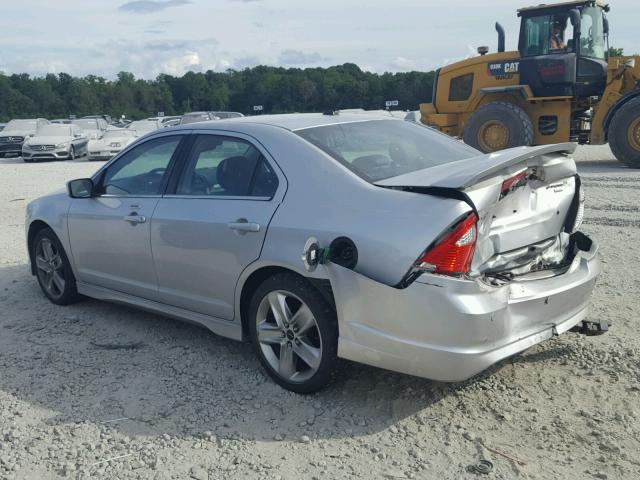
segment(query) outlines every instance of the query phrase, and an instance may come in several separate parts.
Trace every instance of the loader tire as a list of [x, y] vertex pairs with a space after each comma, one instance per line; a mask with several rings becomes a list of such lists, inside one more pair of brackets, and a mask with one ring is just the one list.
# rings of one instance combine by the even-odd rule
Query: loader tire
[[516, 105], [506, 102], [494, 102], [482, 106], [472, 114], [464, 129], [463, 139], [465, 143], [485, 153], [521, 146], [530, 146], [533, 142], [533, 124], [525, 111]]
[[614, 115], [611, 121], [608, 131], [608, 140], [612, 151], [618, 161], [631, 168], [640, 168], [640, 97], [627, 101]]

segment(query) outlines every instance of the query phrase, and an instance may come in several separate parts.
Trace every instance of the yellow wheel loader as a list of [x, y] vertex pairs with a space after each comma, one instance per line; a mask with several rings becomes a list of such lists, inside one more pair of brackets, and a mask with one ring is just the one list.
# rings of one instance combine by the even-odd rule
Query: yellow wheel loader
[[497, 53], [488, 54], [488, 47], [478, 47], [478, 56], [443, 67], [436, 72], [432, 103], [420, 105], [421, 122], [453, 136], [462, 137], [466, 143], [486, 153], [517, 146], [559, 143], [570, 141], [594, 145], [609, 143], [617, 159], [629, 167], [640, 168], [640, 57], [624, 57], [608, 58], [608, 41], [609, 25], [606, 15], [610, 7], [601, 0], [581, 0], [518, 9], [521, 22], [518, 51], [505, 52], [505, 30], [497, 23], [498, 41]]

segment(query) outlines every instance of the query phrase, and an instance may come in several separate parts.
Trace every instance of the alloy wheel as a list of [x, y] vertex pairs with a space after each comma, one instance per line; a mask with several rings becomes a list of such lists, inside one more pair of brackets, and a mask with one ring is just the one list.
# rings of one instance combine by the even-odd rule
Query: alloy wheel
[[283, 379], [290, 382], [303, 382], [309, 379], [318, 371], [322, 358], [322, 342], [317, 322], [310, 308], [298, 297], [292, 293], [284, 290], [276, 290], [267, 294], [259, 304], [255, 321], [258, 342], [261, 350], [270, 367]]
[[49, 295], [55, 298], [59, 298], [64, 294], [66, 281], [65, 278], [64, 263], [60, 253], [50, 239], [46, 238], [42, 238], [36, 246], [35, 258], [37, 273], [43, 287]]

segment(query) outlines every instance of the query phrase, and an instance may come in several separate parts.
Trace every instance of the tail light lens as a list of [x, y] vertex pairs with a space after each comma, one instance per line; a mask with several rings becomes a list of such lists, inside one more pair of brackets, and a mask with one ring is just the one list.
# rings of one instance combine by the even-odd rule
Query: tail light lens
[[501, 188], [501, 198], [508, 194], [511, 189], [519, 185], [527, 176], [527, 171], [524, 171], [504, 181]]
[[450, 275], [459, 275], [469, 273], [477, 239], [477, 222], [478, 218], [474, 212], [457, 225], [436, 244], [427, 251], [417, 260], [416, 265], [422, 269], [429, 272]]

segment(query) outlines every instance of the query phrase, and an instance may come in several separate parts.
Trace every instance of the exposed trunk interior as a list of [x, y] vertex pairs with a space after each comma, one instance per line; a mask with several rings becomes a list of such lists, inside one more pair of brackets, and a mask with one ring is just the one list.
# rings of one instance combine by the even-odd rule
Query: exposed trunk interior
[[383, 181], [378, 185], [419, 193], [455, 198], [466, 202], [478, 215], [476, 247], [469, 275], [492, 284], [557, 275], [566, 271], [586, 237], [575, 232], [581, 221], [584, 198], [574, 162], [566, 153], [574, 151], [572, 144], [510, 150], [447, 164], [448, 172], [437, 167]]

